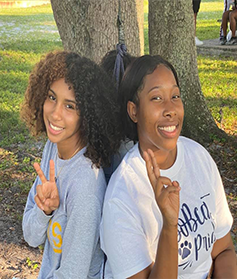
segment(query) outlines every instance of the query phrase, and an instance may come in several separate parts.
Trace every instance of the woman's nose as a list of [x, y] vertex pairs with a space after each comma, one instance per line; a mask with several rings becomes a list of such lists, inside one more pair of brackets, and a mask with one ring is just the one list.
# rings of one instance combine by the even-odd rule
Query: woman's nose
[[52, 112], [52, 117], [56, 120], [61, 120], [62, 116], [62, 108], [60, 104], [56, 104], [56, 106], [55, 106], [53, 111]]
[[172, 117], [176, 115], [176, 110], [174, 105], [171, 101], [167, 101], [165, 104], [163, 115], [166, 117]]

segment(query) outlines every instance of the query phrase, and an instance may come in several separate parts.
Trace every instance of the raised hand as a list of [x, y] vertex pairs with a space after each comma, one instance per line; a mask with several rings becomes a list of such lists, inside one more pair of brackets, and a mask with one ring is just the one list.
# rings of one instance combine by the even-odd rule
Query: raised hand
[[160, 176], [160, 170], [158, 165], [154, 154], [152, 150], [148, 149], [147, 152], [144, 152], [143, 155], [146, 165], [148, 175], [149, 179], [154, 191], [156, 201], [160, 209], [163, 216], [163, 221], [164, 225], [170, 226], [177, 225], [178, 221], [179, 209], [179, 193], [180, 189], [179, 185], [177, 181], [172, 182], [169, 178]]
[[34, 163], [34, 167], [41, 181], [43, 183], [36, 186], [36, 190], [35, 201], [38, 207], [42, 210], [48, 215], [50, 215], [54, 210], [58, 208], [59, 204], [59, 196], [57, 186], [55, 180], [55, 174], [54, 161], [52, 160], [51, 159], [49, 165], [50, 169], [49, 174], [51, 179], [47, 180], [46, 178], [38, 163]]

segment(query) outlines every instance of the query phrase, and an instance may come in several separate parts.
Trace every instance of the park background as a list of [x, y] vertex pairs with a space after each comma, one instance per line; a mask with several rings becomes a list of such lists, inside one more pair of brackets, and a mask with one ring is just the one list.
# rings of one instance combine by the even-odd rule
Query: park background
[[[42, 136], [37, 141], [33, 139], [19, 117], [19, 110], [27, 84], [29, 74], [34, 64], [38, 62], [41, 56], [50, 51], [63, 48], [49, 1], [9, 1], [14, 4], [7, 5], [7, 1], [0, 1], [0, 229], [1, 233], [0, 240], [0, 270], [1, 278], [11, 278], [15, 276], [21, 278], [36, 278], [40, 265], [42, 249], [29, 249], [22, 239], [21, 223], [24, 206], [28, 192], [36, 175], [33, 170], [32, 163], [40, 160], [45, 140]], [[237, 247], [237, 228], [236, 224], [237, 214], [237, 147], [235, 143], [237, 143], [237, 60], [232, 57], [210, 56], [198, 55], [198, 70], [202, 90], [209, 108], [218, 126], [231, 136], [231, 144], [225, 139], [213, 135], [213, 141], [206, 146], [219, 167], [230, 207], [235, 220], [232, 232], [235, 247]], [[199, 39], [204, 40], [219, 38], [220, 22], [224, 6], [223, 0], [202, 0], [197, 20], [197, 35]], [[145, 53], [148, 54], [148, 1], [144, 0], [144, 19]], [[30, 2], [49, 2], [41, 6], [31, 6]]]

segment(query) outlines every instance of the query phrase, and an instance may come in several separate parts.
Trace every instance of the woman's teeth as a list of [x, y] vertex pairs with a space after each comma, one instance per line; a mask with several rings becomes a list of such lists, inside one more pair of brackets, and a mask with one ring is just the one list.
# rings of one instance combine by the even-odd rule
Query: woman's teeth
[[163, 130], [167, 132], [173, 132], [176, 128], [176, 126], [167, 126], [163, 127], [157, 127], [161, 130]]
[[60, 128], [55, 126], [51, 123], [50, 122], [50, 126], [53, 130], [58, 131], [64, 130], [62, 129], [64, 128]]

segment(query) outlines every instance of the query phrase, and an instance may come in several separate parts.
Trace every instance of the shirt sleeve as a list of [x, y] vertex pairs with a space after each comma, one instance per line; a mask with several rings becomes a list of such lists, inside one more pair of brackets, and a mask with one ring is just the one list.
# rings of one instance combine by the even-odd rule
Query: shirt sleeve
[[[92, 278], [97, 277], [95, 273], [93, 275], [93, 270], [90, 270], [92, 259], [96, 261], [95, 266], [102, 265], [103, 252], [99, 248], [99, 227], [101, 219], [102, 205], [96, 195], [71, 191], [67, 199], [67, 223], [63, 237], [62, 256], [59, 269], [54, 272], [54, 278]], [[97, 258], [93, 257], [97, 248]], [[86, 188], [89, 186], [85, 184], [82, 188]], [[97, 267], [94, 272], [98, 272]], [[72, 181], [72, 183], [76, 183]]]
[[136, 274], [144, 269], [153, 262], [149, 254], [149, 245], [147, 241], [146, 236], [142, 227], [141, 222], [136, 214], [133, 213], [137, 212], [129, 206], [128, 206], [120, 200], [114, 198], [106, 203], [103, 210], [103, 217], [101, 225], [101, 236], [102, 248], [107, 256], [110, 267], [114, 278], [126, 278]]
[[51, 219], [52, 215], [47, 215], [40, 209], [38, 207], [34, 200], [34, 197], [36, 193], [35, 188], [38, 183], [39, 183], [37, 178], [36, 180], [28, 196], [28, 197], [24, 212], [22, 226], [24, 239], [29, 245], [33, 247], [37, 247], [45, 242], [46, 237], [46, 233], [49, 221]]
[[221, 177], [217, 167], [213, 159], [212, 160], [212, 169], [214, 185], [215, 194], [216, 194], [215, 200], [216, 204], [216, 235], [217, 239], [219, 239], [225, 236], [231, 229], [233, 222], [233, 218], [229, 209], [229, 208]]
[[[37, 205], [34, 200], [34, 196], [36, 195], [36, 186], [41, 183], [40, 178], [37, 176], [31, 189], [28, 195], [27, 202], [24, 211], [22, 225], [23, 235], [25, 240], [30, 246], [35, 247], [39, 246], [45, 242], [47, 229], [49, 221], [53, 215], [46, 215]], [[50, 156], [50, 144], [48, 140], [44, 148], [41, 164], [41, 167], [43, 170], [45, 165], [46, 167], [48, 160], [48, 156]]]

